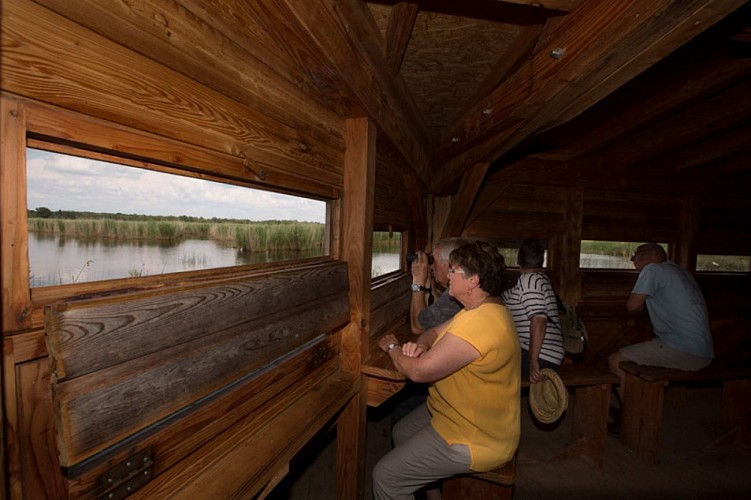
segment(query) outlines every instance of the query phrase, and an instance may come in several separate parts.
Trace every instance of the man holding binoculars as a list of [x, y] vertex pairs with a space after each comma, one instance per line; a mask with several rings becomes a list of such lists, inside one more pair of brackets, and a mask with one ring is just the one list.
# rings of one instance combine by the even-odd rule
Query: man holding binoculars
[[[448, 285], [449, 255], [456, 248], [469, 242], [461, 238], [444, 238], [437, 242], [431, 255], [421, 251], [407, 255], [407, 263], [411, 262], [412, 282], [412, 295], [410, 309], [410, 324], [412, 333], [418, 335], [431, 328], [439, 325], [452, 318], [456, 313], [462, 309], [462, 305], [448, 294], [446, 289]], [[432, 290], [430, 276], [431, 268], [433, 276], [433, 282], [441, 286], [442, 292], [432, 304], [428, 304], [428, 298]]]

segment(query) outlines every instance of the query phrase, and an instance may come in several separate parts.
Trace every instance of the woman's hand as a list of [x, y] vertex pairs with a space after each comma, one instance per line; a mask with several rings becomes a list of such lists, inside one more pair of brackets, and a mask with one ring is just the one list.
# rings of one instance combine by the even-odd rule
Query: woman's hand
[[398, 340], [394, 334], [388, 334], [381, 337], [378, 342], [379, 347], [385, 352], [389, 352], [388, 346], [393, 343], [398, 346], [399, 344]]

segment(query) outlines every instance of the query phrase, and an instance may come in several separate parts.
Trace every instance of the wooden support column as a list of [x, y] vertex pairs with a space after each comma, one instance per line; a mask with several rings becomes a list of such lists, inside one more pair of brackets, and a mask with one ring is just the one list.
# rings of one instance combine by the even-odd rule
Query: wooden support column
[[685, 195], [681, 201], [680, 211], [679, 236], [674, 252], [673, 259], [682, 267], [692, 273], [696, 266], [696, 236], [698, 233], [700, 214], [699, 206], [695, 195]]
[[[346, 148], [344, 160], [344, 190], [342, 204], [342, 241], [341, 254], [348, 264], [350, 287], [350, 302], [351, 322], [345, 329], [342, 338], [341, 359], [342, 369], [358, 373], [367, 353], [370, 327], [370, 296], [376, 141], [376, 127], [368, 118], [347, 119], [346, 126]], [[363, 389], [366, 384], [360, 383], [360, 390], [345, 407], [337, 422], [337, 499], [346, 500], [362, 498], [364, 490], [367, 397]]]
[[548, 269], [557, 270], [557, 276], [552, 276], [560, 296], [566, 301], [573, 304], [577, 304], [581, 296], [581, 276], [579, 266], [583, 211], [583, 188], [580, 184], [569, 188], [567, 200], [566, 215], [564, 219], [565, 224], [549, 251], [549, 260]]
[[440, 238], [459, 236], [463, 230], [485, 175], [490, 163], [477, 163], [463, 175], [456, 198], [451, 211], [448, 215], [448, 219], [440, 234]]
[[0, 275], [2, 282], [2, 334], [31, 328], [31, 301], [29, 287], [29, 272], [27, 226], [25, 160], [26, 136], [26, 119], [25, 107], [17, 101], [6, 96], [2, 96], [0, 122], [2, 138], [2, 149], [0, 153], [0, 224], [2, 231], [0, 252], [2, 264]]

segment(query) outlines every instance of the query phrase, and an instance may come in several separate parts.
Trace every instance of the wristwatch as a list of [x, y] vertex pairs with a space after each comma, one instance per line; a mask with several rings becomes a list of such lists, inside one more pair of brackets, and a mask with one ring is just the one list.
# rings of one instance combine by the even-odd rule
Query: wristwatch
[[411, 288], [412, 292], [418, 292], [422, 291], [429, 292], [431, 291], [431, 289], [415, 283], [412, 283]]
[[398, 344], [394, 342], [390, 342], [387, 347], [387, 351], [389, 351], [389, 352], [395, 348], [398, 347]]

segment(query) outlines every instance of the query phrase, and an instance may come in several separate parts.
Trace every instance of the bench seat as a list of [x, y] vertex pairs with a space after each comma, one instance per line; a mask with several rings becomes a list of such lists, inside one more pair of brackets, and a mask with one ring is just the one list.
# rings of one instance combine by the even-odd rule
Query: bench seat
[[735, 365], [729, 365], [715, 361], [706, 368], [696, 371], [686, 371], [657, 367], [639, 365], [631, 361], [619, 364], [625, 373], [621, 435], [621, 442], [638, 455], [651, 463], [657, 462], [665, 388], [670, 384], [688, 384], [694, 382], [722, 382], [723, 389], [721, 411], [721, 422], [723, 427], [735, 433], [744, 442], [749, 443], [749, 422], [751, 422], [751, 368]]
[[442, 500], [485, 499], [511, 499], [516, 475], [516, 453], [512, 460], [499, 468], [486, 472], [454, 476], [443, 482]]

